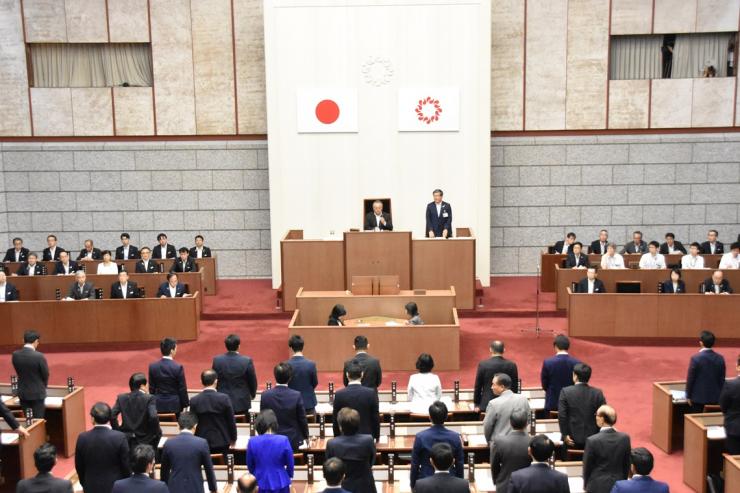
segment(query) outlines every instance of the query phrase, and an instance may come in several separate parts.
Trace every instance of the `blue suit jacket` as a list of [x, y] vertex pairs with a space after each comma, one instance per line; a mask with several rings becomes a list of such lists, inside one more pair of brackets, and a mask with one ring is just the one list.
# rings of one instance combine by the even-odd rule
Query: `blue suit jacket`
[[611, 491], [611, 493], [669, 493], [669, 486], [663, 482], [654, 480], [649, 476], [642, 476], [628, 480], [621, 480], [616, 482]]
[[291, 389], [286, 386], [277, 386], [262, 393], [260, 404], [260, 410], [270, 409], [274, 411], [276, 415], [278, 423], [278, 434], [288, 437], [293, 450], [297, 450], [301, 442], [309, 437], [308, 424], [306, 418], [304, 404], [300, 392]]
[[252, 359], [234, 352], [229, 352], [217, 356], [213, 358], [212, 367], [218, 376], [217, 390], [229, 396], [231, 400], [234, 411], [237, 414], [248, 413], [251, 406], [251, 401], [256, 395], [258, 384], [255, 369]]
[[719, 354], [711, 350], [705, 350], [695, 354], [691, 358], [688, 372], [686, 388], [686, 395], [688, 399], [697, 404], [717, 404], [719, 401], [720, 394], [725, 381], [726, 368], [724, 358]]
[[[61, 261], [54, 262], [56, 266], [55, 269], [55, 274], [60, 275], [65, 274], [64, 267]], [[75, 273], [79, 268], [78, 263], [70, 259], [69, 262], [69, 268], [70, 274]]]
[[437, 214], [436, 206], [434, 202], [428, 203], [426, 211], [426, 225], [425, 236], [428, 236], [429, 231], [433, 231], [436, 238], [437, 237], [442, 237], [442, 233], [445, 228], [448, 232], [448, 237], [452, 237], [452, 211], [449, 203], [442, 201], [440, 211], [440, 215]]
[[246, 460], [249, 470], [256, 478], [260, 491], [267, 490], [280, 490], [289, 486], [293, 477], [294, 465], [293, 450], [288, 439], [282, 435], [265, 434], [250, 438], [248, 445]]
[[128, 478], [119, 480], [115, 482], [111, 493], [169, 493], [169, 490], [165, 482], [152, 479], [144, 474], [136, 474]]
[[312, 409], [316, 407], [317, 403], [315, 392], [318, 382], [316, 363], [302, 356], [293, 356], [288, 361], [293, 371], [292, 377], [288, 385], [292, 389], [300, 392], [302, 396], [304, 405], [306, 409]]
[[173, 360], [163, 358], [150, 364], [149, 369], [149, 379], [150, 393], [156, 396], [156, 400], [157, 411], [161, 413], [179, 413], [181, 410], [189, 405], [189, 400], [183, 366]]
[[569, 355], [561, 354], [545, 359], [541, 371], [541, 383], [543, 388], [546, 392], [545, 401], [545, 411], [557, 410], [560, 391], [565, 387], [573, 385], [573, 367], [581, 361]]
[[430, 461], [431, 450], [434, 444], [442, 442], [447, 443], [452, 447], [455, 462], [449, 472], [460, 478], [464, 478], [464, 470], [465, 460], [462, 442], [460, 434], [448, 429], [442, 425], [435, 425], [416, 434], [412, 451], [411, 467], [410, 474], [410, 483], [413, 488], [417, 480], [425, 478], [433, 475], [435, 471]]
[[162, 453], [161, 466], [162, 481], [166, 482], [171, 493], [203, 493], [203, 479], [200, 467], [204, 467], [210, 491], [217, 491], [217, 484], [207, 441], [189, 433], [183, 432], [165, 442]]
[[[169, 283], [165, 282], [160, 285], [157, 295], [157, 297], [165, 296], [167, 297], [171, 297], [169, 287]], [[178, 283], [176, 286], [176, 297], [181, 297], [187, 292], [184, 284]]]
[[518, 470], [512, 473], [509, 483], [509, 493], [570, 493], [568, 478], [565, 474], [551, 469], [547, 464], [539, 463], [535, 463], [526, 468]]
[[18, 293], [16, 287], [12, 284], [11, 284], [6, 281], [5, 286], [5, 301], [18, 301]]

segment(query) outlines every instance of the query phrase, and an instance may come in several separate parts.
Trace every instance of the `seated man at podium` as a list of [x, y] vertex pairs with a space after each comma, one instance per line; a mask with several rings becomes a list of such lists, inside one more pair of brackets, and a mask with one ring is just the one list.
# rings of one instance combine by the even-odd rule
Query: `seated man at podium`
[[18, 295], [16, 287], [6, 281], [6, 275], [4, 271], [0, 271], [0, 302], [11, 301], [18, 301]]
[[161, 284], [156, 297], [163, 298], [175, 298], [190, 297], [184, 284], [178, 282], [178, 277], [176, 273], [171, 272], [167, 274], [167, 281]]
[[440, 188], [433, 191], [433, 201], [427, 205], [426, 214], [426, 229], [428, 237], [433, 238], [447, 238], [452, 236], [452, 212], [450, 204], [442, 200], [443, 196], [443, 192]]
[[702, 292], [706, 294], [732, 294], [733, 290], [730, 285], [728, 280], [723, 278], [723, 271], [719, 270], [715, 270], [710, 278], [707, 278], [702, 285]]
[[347, 313], [343, 305], [337, 303], [333, 308], [327, 323], [327, 325], [332, 326], [344, 326], [342, 319]]
[[384, 231], [382, 230], [392, 231], [393, 228], [390, 214], [383, 212], [383, 203], [379, 200], [375, 200], [372, 205], [373, 211], [368, 213], [365, 218], [364, 230], [367, 231]]
[[66, 299], [69, 300], [81, 300], [94, 299], [95, 295], [94, 291], [94, 287], [92, 283], [86, 281], [86, 273], [82, 270], [78, 270], [75, 274], [75, 282], [70, 287], [68, 295]]
[[119, 299], [140, 298], [139, 290], [136, 282], [129, 280], [129, 276], [127, 271], [123, 270], [118, 274], [118, 281], [112, 284], [111, 289], [111, 299]]
[[583, 279], [577, 284], [576, 289], [576, 293], [586, 293], [590, 294], [599, 293], [605, 293], [606, 291], [603, 282], [597, 278], [597, 273], [595, 268], [592, 267], [587, 269], [587, 277]]
[[420, 316], [417, 304], [414, 302], [410, 302], [405, 305], [405, 310], [409, 318], [406, 322], [406, 325], [424, 325], [424, 323]]

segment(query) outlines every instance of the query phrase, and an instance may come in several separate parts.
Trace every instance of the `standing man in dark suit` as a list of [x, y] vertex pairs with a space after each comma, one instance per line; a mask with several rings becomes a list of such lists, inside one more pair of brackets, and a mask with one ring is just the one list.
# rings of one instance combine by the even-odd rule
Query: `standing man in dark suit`
[[448, 408], [442, 401], [436, 401], [429, 406], [430, 419], [432, 423], [431, 427], [416, 434], [412, 450], [410, 481], [412, 491], [417, 481], [433, 475], [435, 471], [431, 461], [432, 448], [437, 443], [447, 443], [451, 448], [455, 459], [454, 468], [447, 471], [463, 479], [465, 462], [462, 439], [460, 434], [445, 427], [444, 424], [448, 415]]
[[195, 236], [195, 246], [190, 249], [189, 252], [190, 257], [194, 259], [207, 258], [212, 257], [212, 253], [209, 247], [204, 246], [204, 237], [200, 234]]
[[573, 370], [576, 364], [581, 362], [568, 354], [570, 344], [569, 337], [559, 334], [554, 339], [553, 345], [556, 352], [555, 356], [545, 359], [541, 371], [541, 381], [542, 387], [545, 391], [545, 412], [558, 410], [558, 401], [562, 388], [573, 385]]
[[723, 271], [719, 270], [715, 270], [710, 278], [705, 279], [702, 290], [705, 294], [732, 294], [733, 290], [726, 278], [724, 280]]
[[73, 274], [79, 269], [78, 264], [74, 261], [69, 259], [69, 253], [65, 251], [59, 252], [59, 260], [60, 261], [56, 262], [55, 273], [58, 275], [68, 275]]
[[47, 248], [44, 249], [42, 253], [42, 261], [55, 261], [59, 260], [59, 254], [65, 250], [57, 246], [57, 238], [54, 234], [47, 235]]
[[[136, 445], [143, 444], [157, 447], [162, 434], [156, 407], [156, 397], [148, 393], [148, 383], [146, 377], [143, 373], [134, 373], [130, 378], [129, 382], [130, 392], [119, 394], [112, 409], [111, 422], [113, 429], [121, 431], [127, 436], [129, 443], [129, 448], [133, 449]], [[121, 423], [117, 422], [120, 414], [122, 418]]]
[[724, 248], [723, 243], [718, 241], [718, 231], [716, 230], [712, 229], [708, 231], [707, 240], [701, 244], [701, 253], [706, 255], [709, 254], [724, 254]]
[[120, 238], [122, 245], [116, 248], [115, 255], [115, 260], [128, 260], [141, 258], [139, 256], [139, 251], [137, 247], [130, 244], [130, 235], [124, 232], [120, 236]]
[[45, 415], [45, 399], [47, 395], [47, 389], [49, 378], [49, 369], [45, 356], [37, 349], [40, 343], [40, 334], [34, 330], [29, 330], [24, 333], [24, 347], [12, 353], [12, 363], [18, 378], [18, 395], [21, 407], [24, 410], [31, 408], [34, 418], [43, 419]]
[[86, 274], [84, 270], [78, 270], [75, 274], [75, 282], [71, 285], [68, 293], [67, 300], [81, 300], [94, 299], [95, 295], [93, 283], [86, 281]]
[[179, 258], [175, 261], [173, 263], [170, 269], [170, 272], [197, 272], [197, 266], [195, 262], [189, 255], [189, 250], [185, 247], [181, 247], [179, 250]]
[[173, 413], [178, 414], [189, 405], [189, 400], [183, 365], [173, 361], [177, 351], [177, 340], [167, 337], [160, 342], [161, 359], [149, 365], [149, 380], [150, 392], [156, 396], [156, 405], [158, 413]]
[[584, 449], [588, 437], [593, 435], [599, 431], [595, 417], [596, 411], [607, 402], [601, 390], [588, 384], [592, 371], [590, 366], [584, 363], [580, 363], [574, 366], [573, 375], [574, 385], [562, 389], [559, 398], [558, 414], [559, 426], [563, 442], [567, 447], [575, 449]]
[[375, 493], [376, 489], [372, 469], [375, 461], [376, 451], [373, 439], [370, 435], [359, 433], [360, 422], [361, 418], [356, 410], [349, 408], [342, 408], [336, 417], [341, 434], [335, 433], [334, 438], [328, 441], [326, 445], [326, 458], [339, 458], [346, 465], [346, 473], [342, 483], [342, 487], [354, 493]]
[[298, 450], [299, 446], [309, 437], [308, 425], [305, 413], [305, 408], [300, 392], [290, 389], [288, 384], [292, 376], [292, 367], [286, 363], [278, 363], [273, 370], [276, 383], [275, 387], [262, 393], [260, 404], [260, 412], [270, 408], [275, 414], [278, 421], [278, 433], [288, 438], [294, 451]]
[[336, 437], [340, 431], [337, 421], [337, 415], [341, 409], [348, 407], [356, 410], [360, 416], [360, 424], [359, 433], [368, 434], [378, 439], [380, 435], [380, 424], [378, 395], [375, 390], [362, 385], [363, 371], [360, 362], [354, 361], [348, 365], [345, 373], [348, 383], [346, 387], [338, 391], [335, 395], [333, 406], [333, 429]]
[[613, 429], [617, 419], [616, 411], [610, 406], [604, 405], [597, 410], [596, 421], [600, 431], [587, 439], [583, 459], [583, 476], [586, 493], [610, 493], [616, 481], [628, 479], [630, 467], [630, 454], [631, 450], [630, 437], [625, 433]]
[[229, 334], [224, 341], [227, 353], [213, 357], [212, 368], [217, 372], [217, 391], [229, 396], [235, 414], [250, 416], [251, 400], [255, 398], [258, 384], [253, 361], [250, 357], [239, 354], [240, 338], [237, 334]]
[[102, 254], [100, 249], [94, 247], [93, 239], [88, 239], [84, 241], [84, 248], [80, 252], [77, 258], [78, 261], [83, 260], [102, 260]]
[[607, 253], [608, 243], [608, 232], [605, 228], [599, 231], [599, 238], [591, 242], [589, 253], [594, 254], [604, 255]]
[[675, 241], [675, 235], [669, 231], [665, 236], [665, 242], [660, 245], [659, 253], [663, 255], [682, 253], [680, 254], [687, 254], [687, 250], [680, 241]]
[[585, 268], [589, 267], [589, 262], [588, 257], [584, 254], [582, 254], [582, 246], [581, 242], [575, 242], [572, 246], [572, 251], [568, 255], [566, 259], [565, 267], [574, 269]]
[[440, 188], [433, 191], [433, 201], [427, 205], [426, 212], [426, 230], [428, 238], [447, 238], [452, 237], [452, 212], [450, 204], [443, 201], [443, 192]]
[[576, 239], [576, 234], [573, 232], [568, 232], [566, 236], [565, 240], [561, 240], [556, 242], [552, 248], [552, 254], [570, 254], [572, 250], [572, 247]]
[[197, 418], [193, 413], [185, 411], [181, 413], [178, 419], [180, 434], [167, 440], [163, 447], [161, 463], [161, 478], [167, 485], [171, 493], [203, 493], [204, 487], [201, 468], [205, 469], [209, 493], [217, 493], [217, 483], [207, 441], [194, 435], [198, 423]]
[[123, 270], [118, 274], [118, 281], [112, 284], [110, 297], [113, 299], [120, 299], [139, 298], [140, 296], [137, 283], [129, 280], [129, 276], [127, 271]]
[[[740, 454], [740, 376], [730, 380], [726, 381], [721, 393], [719, 402], [724, 418], [724, 426], [726, 434], [726, 452], [732, 455], [736, 455]], [[739, 355], [736, 364], [736, 371], [740, 374], [740, 357]]]
[[341, 487], [345, 476], [346, 468], [341, 459], [334, 457], [324, 461], [323, 468], [323, 475], [327, 485], [327, 488], [321, 493], [350, 493], [350, 492]]
[[383, 212], [383, 203], [379, 200], [375, 200], [372, 205], [372, 212], [367, 213], [365, 218], [364, 229], [366, 231], [392, 231], [393, 227], [390, 213]]
[[71, 481], [52, 476], [51, 471], [56, 464], [56, 450], [55, 446], [49, 443], [45, 443], [34, 451], [34, 461], [38, 474], [31, 478], [19, 481], [16, 488], [16, 493], [73, 493], [73, 489]]
[[580, 280], [576, 286], [576, 293], [599, 294], [607, 292], [602, 281], [597, 278], [597, 271], [595, 267], [589, 267], [587, 270], [587, 275], [585, 279]]
[[164, 259], [171, 258], [173, 259], [177, 257], [176, 249], [174, 245], [168, 244], [167, 235], [164, 233], [159, 233], [157, 237], [158, 245], [153, 248], [152, 251], [153, 258], [158, 259]]
[[692, 356], [689, 364], [686, 387], [686, 398], [693, 413], [702, 413], [705, 405], [718, 403], [722, 389], [725, 383], [726, 367], [724, 357], [714, 351], [715, 337], [711, 331], [701, 331], [699, 339], [700, 351]]
[[136, 273], [154, 273], [159, 272], [159, 264], [151, 259], [151, 250], [147, 247], [143, 247], [139, 252], [141, 260], [136, 263], [135, 270]]
[[227, 395], [216, 390], [217, 380], [217, 374], [213, 369], [203, 370], [201, 377], [201, 381], [204, 387], [202, 392], [192, 397], [190, 404], [190, 412], [196, 414], [198, 421], [196, 435], [207, 440], [211, 454], [221, 454], [225, 457], [229, 452], [230, 445], [236, 443], [237, 433], [233, 408], [230, 400]]
[[292, 377], [288, 384], [290, 388], [301, 393], [304, 405], [306, 409], [306, 414], [314, 414], [317, 402], [315, 393], [315, 389], [318, 385], [317, 369], [315, 362], [304, 357], [303, 353], [304, 345], [304, 339], [299, 335], [294, 335], [290, 337], [288, 344], [293, 354], [288, 362], [292, 368]]
[[188, 293], [184, 284], [178, 282], [178, 277], [176, 273], [172, 272], [167, 274], [167, 282], [161, 284], [156, 297], [163, 298], [177, 298], [190, 297], [190, 294]]
[[82, 433], [78, 437], [75, 452], [75, 468], [85, 493], [110, 493], [114, 484], [117, 480], [129, 477], [131, 473], [129, 461], [129, 449], [127, 437], [119, 431], [110, 428], [111, 410], [107, 403], [97, 402], [92, 408], [90, 413], [93, 420], [93, 429]]
[[548, 459], [552, 457], [555, 447], [552, 441], [545, 435], [537, 435], [530, 440], [529, 452], [534, 462], [530, 466], [519, 470], [512, 473], [509, 483], [509, 493], [570, 493], [568, 478], [566, 474], [551, 469], [547, 463]]
[[522, 410], [516, 410], [510, 415], [511, 432], [505, 435], [498, 436], [494, 444], [491, 462], [492, 477], [494, 478], [497, 492], [504, 493], [508, 491], [508, 485], [511, 474], [515, 471], [528, 467], [532, 461], [529, 452], [530, 437], [525, 430], [528, 422], [528, 415]]
[[621, 480], [616, 482], [611, 493], [669, 493], [669, 487], [666, 483], [652, 479], [650, 475], [654, 465], [654, 460], [650, 451], [643, 447], [633, 448], [630, 454], [631, 470], [632, 478], [628, 480]]
[[435, 473], [428, 477], [417, 481], [414, 491], [416, 493], [469, 493], [470, 489], [468, 481], [464, 479], [450, 474], [449, 471], [454, 462], [454, 458], [452, 449], [448, 443], [441, 442], [434, 445], [431, 452], [431, 461], [435, 469]]
[[667, 294], [679, 294], [686, 293], [686, 289], [684, 281], [680, 279], [682, 276], [680, 268], [673, 268], [670, 275], [670, 279], [665, 281], [661, 283], [660, 289], [662, 293]]
[[643, 236], [641, 231], [633, 231], [633, 240], [630, 242], [625, 244], [620, 254], [643, 254], [647, 253], [648, 248], [646, 243], [642, 240]]
[[485, 411], [489, 401], [495, 398], [491, 386], [495, 375], [499, 373], [506, 373], [512, 380], [511, 390], [516, 394], [519, 390], [519, 386], [518, 369], [516, 363], [504, 358], [505, 347], [503, 342], [497, 340], [490, 343], [490, 352], [491, 356], [487, 359], [480, 362], [478, 365], [474, 387], [474, 404], [476, 412]]
[[0, 271], [0, 302], [13, 301], [18, 301], [18, 293], [16, 288], [14, 285], [7, 282], [6, 275], [4, 271]]
[[153, 473], [155, 458], [154, 448], [149, 445], [138, 445], [131, 451], [131, 466], [133, 474], [131, 477], [119, 480], [115, 482], [111, 493], [170, 493], [166, 483], [150, 478], [149, 474]]
[[28, 261], [21, 264], [18, 269], [15, 275], [22, 276], [36, 276], [45, 274], [45, 269], [43, 265], [38, 262], [38, 255], [34, 252], [28, 253]]
[[357, 361], [361, 366], [363, 374], [362, 381], [362, 385], [377, 390], [382, 382], [382, 373], [380, 361], [368, 354], [369, 345], [367, 337], [361, 335], [355, 336], [353, 347], [356, 353], [350, 360], [345, 361], [344, 366], [344, 375], [343, 382], [346, 387], [350, 381], [347, 378], [347, 371], [350, 365], [353, 361]]
[[29, 250], [23, 246], [23, 240], [18, 237], [12, 239], [13, 248], [8, 249], [4, 257], [3, 262], [14, 262], [21, 263], [27, 261]]

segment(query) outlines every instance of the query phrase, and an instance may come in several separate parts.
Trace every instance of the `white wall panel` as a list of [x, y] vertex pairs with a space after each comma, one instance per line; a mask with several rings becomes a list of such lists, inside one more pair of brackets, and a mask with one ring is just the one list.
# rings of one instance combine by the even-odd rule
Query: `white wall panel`
[[74, 136], [106, 136], [113, 135], [113, 124], [112, 120], [113, 116], [111, 88], [103, 87], [105, 88], [72, 88], [71, 92], [74, 132]]
[[28, 83], [25, 48], [23, 40], [22, 23], [20, 5], [16, 0], [0, 0], [0, 68], [0, 131], [0, 135], [7, 136], [30, 136], [31, 130], [29, 107]]
[[149, 25], [147, 0], [113, 0], [108, 2], [108, 20], [110, 32], [110, 40], [115, 43], [128, 42], [149, 42]]
[[122, 87], [115, 87], [113, 91], [115, 114], [116, 135], [154, 135], [154, 120], [153, 109], [152, 88], [147, 87], [141, 88], [130, 87], [126, 88]]
[[691, 126], [696, 127], [733, 126], [733, 105], [727, 103], [732, 100], [735, 89], [736, 81], [735, 77], [720, 77], [716, 78], [699, 78], [693, 79], [692, 113]]
[[695, 32], [696, 28], [697, 0], [655, 0], [655, 8], [654, 33], [688, 33]]
[[668, 128], [691, 127], [693, 79], [654, 79], [652, 83], [651, 128]]
[[234, 0], [233, 5], [234, 9], [236, 61], [237, 94], [239, 133], [244, 134], [267, 134], [265, 86], [264, 26], [262, 0]]
[[649, 34], [652, 28], [653, 0], [612, 0], [611, 35], [645, 34]]
[[67, 33], [65, 4], [65, 0], [23, 0], [23, 11], [25, 19], [26, 39], [27, 42], [67, 42]]
[[106, 0], [65, 0], [66, 21], [67, 29], [67, 41], [71, 43], [103, 43], [108, 41], [108, 34]]
[[648, 123], [650, 80], [612, 80], [609, 85], [609, 129], [629, 129], [648, 128]]
[[74, 135], [73, 115], [72, 111], [71, 90], [68, 88], [31, 88], [31, 99], [33, 110], [33, 114], [34, 136], [69, 136]]
[[524, 50], [524, 3], [520, 0], [492, 0], [492, 24], [491, 77], [492, 129], [497, 131], [510, 130], [523, 130]]
[[704, 32], [737, 31], [740, 5], [740, 0], [702, 0], [698, 2], [696, 32]]

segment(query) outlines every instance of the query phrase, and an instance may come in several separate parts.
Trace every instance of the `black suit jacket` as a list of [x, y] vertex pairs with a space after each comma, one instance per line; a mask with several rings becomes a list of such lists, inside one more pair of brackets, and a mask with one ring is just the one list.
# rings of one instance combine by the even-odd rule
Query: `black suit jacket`
[[181, 432], [180, 434], [166, 441], [162, 451], [161, 468], [161, 475], [162, 481], [166, 482], [171, 493], [203, 493], [204, 490], [202, 468], [204, 468], [210, 491], [217, 491], [217, 484], [207, 441], [186, 432]]
[[565, 266], [566, 268], [583, 267], [589, 267], [589, 261], [587, 255], [581, 253], [576, 261], [575, 255], [571, 252], [567, 257]]
[[443, 237], [443, 231], [446, 229], [448, 233], [448, 237], [452, 237], [452, 212], [450, 204], [442, 200], [440, 208], [440, 213], [438, 216], [435, 202], [432, 202], [427, 205], [426, 212], [426, 227], [425, 236], [428, 236], [430, 230], [434, 232], [435, 237]]
[[638, 247], [633, 241], [631, 241], [625, 244], [623, 248], [620, 252], [622, 254], [635, 254], [637, 253], [642, 254], [647, 253], [648, 249], [646, 241], [642, 241]]
[[[157, 295], [157, 297], [165, 296], [166, 297], [171, 297], [171, 293], [169, 287], [169, 282], [165, 282], [160, 285]], [[188, 294], [184, 284], [178, 282], [175, 289], [175, 297], [183, 297], [184, 294]]]
[[[704, 288], [704, 292], [710, 292], [714, 293], [715, 291], [714, 286], [714, 282], [711, 277], [705, 280], [703, 284]], [[720, 293], [726, 292], [732, 294], [733, 290], [729, 283], [728, 279], [723, 279], [720, 285]]]
[[[92, 253], [92, 259], [95, 260], [102, 260], [102, 257], [101, 250], [97, 248], [93, 248]], [[80, 259], [86, 258], [87, 252], [87, 250], [83, 248], [77, 258], [77, 260], [82, 260]]]
[[723, 356], [712, 350], [704, 350], [694, 354], [691, 358], [687, 376], [686, 391], [687, 398], [697, 404], [714, 404], [718, 403], [721, 391], [725, 383], [726, 365]]
[[[576, 286], [576, 293], [588, 293], [588, 278], [583, 278]], [[594, 289], [594, 294], [600, 294], [606, 292], [604, 284], [601, 280], [595, 278]]]
[[132, 245], [129, 245], [128, 255], [125, 259], [123, 254], [124, 250], [123, 246], [116, 247], [115, 256], [115, 260], [135, 259], [139, 259], [140, 257], [138, 248]]
[[18, 260], [16, 260], [15, 249], [11, 248], [7, 250], [3, 260], [3, 262], [26, 262], [28, 258], [30, 251], [26, 248], [22, 246]]
[[630, 468], [630, 453], [631, 449], [630, 438], [626, 433], [619, 432], [610, 427], [602, 430], [587, 439], [583, 459], [583, 476], [586, 493], [610, 493], [616, 481], [627, 479]]
[[166, 251], [164, 255], [162, 255], [162, 246], [158, 245], [152, 248], [152, 258], [157, 259], [173, 258], [173, 259], [177, 257], [177, 251], [174, 245], [168, 243], [166, 246]]
[[457, 477], [448, 473], [439, 473], [417, 481], [414, 488], [414, 493], [469, 493], [470, 487], [467, 480]]
[[85, 493], [110, 493], [115, 481], [129, 477], [131, 473], [130, 466], [128, 439], [123, 433], [99, 425], [90, 430], [82, 433], [78, 436], [75, 453], [75, 468]]
[[212, 367], [218, 377], [217, 390], [229, 396], [233, 409], [236, 414], [248, 413], [251, 406], [251, 400], [255, 398], [258, 386], [255, 368], [252, 359], [234, 352], [228, 352], [213, 358]]
[[[661, 292], [665, 294], [673, 294], [674, 292], [673, 282], [669, 279], [661, 283]], [[686, 289], [685, 284], [683, 280], [679, 280], [677, 284], [677, 289], [674, 293], [686, 293]]]
[[559, 397], [558, 416], [560, 431], [563, 437], [570, 436], [576, 444], [576, 449], [582, 449], [585, 445], [587, 437], [599, 432], [599, 429], [596, 424], [595, 413], [600, 406], [607, 403], [601, 390], [586, 384], [579, 383], [562, 389]]
[[346, 468], [346, 472], [342, 484], [343, 488], [354, 493], [372, 493], [376, 492], [372, 469], [375, 460], [376, 450], [372, 436], [363, 434], [357, 434], [348, 436], [337, 436], [326, 443], [326, 459], [336, 457], [342, 460]]
[[568, 478], [566, 474], [554, 470], [544, 463], [535, 463], [526, 468], [514, 472], [511, 476], [509, 484], [509, 493], [525, 493], [536, 492], [559, 493], [570, 493]]
[[[113, 428], [123, 432], [129, 437], [135, 438], [138, 443], [144, 443], [152, 445], [156, 450], [161, 432], [156, 406], [156, 396], [136, 390], [128, 393], [119, 394], [112, 409], [112, 423]], [[119, 426], [118, 420], [119, 414], [122, 418]]]
[[70, 287], [68, 294], [68, 297], [75, 300], [90, 299], [94, 299], [95, 295], [93, 283], [86, 281], [81, 289], [78, 283], [74, 282]]
[[19, 481], [16, 487], [16, 493], [73, 493], [72, 483], [68, 480], [54, 477], [49, 473], [39, 473], [31, 478]]
[[16, 287], [12, 284], [11, 284], [6, 281], [4, 289], [5, 289], [5, 301], [18, 301], [18, 293]]
[[[126, 299], [133, 298], [139, 298], [140, 296], [139, 289], [137, 283], [129, 280], [127, 283], [126, 292]], [[116, 282], [112, 284], [110, 297], [113, 299], [123, 299], [123, 294], [122, 287], [120, 281], [116, 281]]]
[[[709, 241], [704, 241], [706, 242], [701, 243], [701, 249], [700, 253], [705, 254], [711, 254], [711, 246]], [[715, 244], [715, 254], [725, 254], [723, 242], [716, 241]]]
[[[17, 270], [16, 274], [20, 276], [25, 276], [29, 274], [31, 267], [26, 261]], [[45, 268], [42, 264], [36, 263], [34, 267], [34, 275], [44, 275]]]
[[605, 243], [603, 248], [602, 250], [600, 242], [598, 239], [591, 242], [589, 250], [589, 253], [594, 254], [599, 254], [604, 255], [607, 253], [608, 239]]
[[27, 347], [24, 347], [13, 352], [12, 357], [12, 363], [18, 378], [18, 394], [20, 399], [32, 401], [35, 400], [42, 400], [46, 398], [49, 375], [49, 369], [45, 356], [40, 352]]
[[[559, 240], [561, 241], [557, 241], [553, 247], [555, 255], [556, 254], [561, 254], [562, 252], [565, 241], [563, 240]], [[568, 247], [567, 252], [568, 254], [572, 253], [572, 245], [571, 243]]]
[[178, 413], [189, 404], [186, 381], [183, 366], [175, 361], [165, 358], [154, 362], [149, 365], [149, 385], [150, 393], [156, 396], [156, 403], [157, 411], [161, 413]]
[[493, 448], [491, 467], [493, 477], [495, 481], [496, 491], [504, 493], [508, 491], [508, 485], [511, 474], [515, 471], [528, 467], [531, 463], [531, 458], [528, 452], [530, 437], [523, 431], [513, 431], [508, 434], [497, 436]]
[[[683, 254], [687, 254], [687, 250], [686, 249], [681, 242], [677, 241], [674, 240], [674, 244], [673, 249], [682, 252]], [[659, 252], [660, 254], [667, 255], [670, 253], [668, 248], [668, 244], [665, 242], [660, 245]]]
[[[64, 266], [61, 262], [56, 262], [55, 267], [55, 274], [60, 275], [66, 275], [65, 271]], [[79, 268], [78, 263], [72, 260], [69, 260], [69, 274], [75, 273]]]
[[170, 272], [175, 272], [179, 273], [184, 272], [197, 272], [198, 270], [196, 263], [193, 259], [189, 258], [184, 262], [178, 258], [173, 263], [170, 269]]
[[55, 261], [59, 260], [59, 256], [61, 252], [65, 251], [65, 250], [57, 246], [54, 252], [54, 255], [52, 259], [52, 257], [50, 248], [45, 248], [42, 253], [42, 260], [45, 261]]
[[719, 401], [724, 417], [724, 426], [728, 436], [740, 437], [740, 376], [726, 382], [722, 390]]
[[[364, 230], [371, 231], [378, 227], [374, 212], [370, 212], [365, 215]], [[382, 212], [382, 216], [385, 221], [385, 224], [380, 224], [378, 229], [383, 230], [392, 231], [393, 227], [390, 213]]]
[[488, 358], [480, 362], [478, 365], [474, 387], [474, 405], [484, 411], [490, 400], [495, 399], [491, 388], [493, 377], [498, 373], [504, 373], [510, 376], [512, 381], [512, 385], [511, 390], [516, 393], [519, 391], [518, 382], [518, 369], [515, 363], [502, 357], [497, 356]]
[[363, 369], [362, 385], [371, 388], [376, 389], [382, 384], [382, 371], [380, 361], [367, 353], [363, 352], [357, 354], [351, 359], [344, 362], [343, 381], [345, 386], [347, 386], [349, 382], [346, 373], [352, 361], [357, 360]]
[[135, 270], [136, 273], [155, 273], [159, 272], [159, 264], [150, 258], [145, 269], [144, 260], [140, 260], [136, 263]]
[[372, 389], [356, 384], [352, 384], [336, 392], [333, 405], [333, 426], [334, 436], [338, 436], [340, 433], [337, 417], [340, 410], [345, 407], [354, 409], [360, 414], [360, 425], [358, 433], [371, 435], [377, 439], [380, 435], [379, 403], [377, 393]]
[[[212, 253], [210, 248], [206, 246], [202, 246], [202, 258], [207, 258], [212, 257]], [[192, 247], [189, 251], [189, 256], [194, 259], [197, 259], [197, 252], [196, 247]]]
[[196, 414], [198, 418], [198, 425], [196, 429], [196, 436], [206, 439], [211, 450], [224, 449], [237, 440], [237, 431], [233, 408], [229, 396], [215, 390], [205, 389], [190, 400], [190, 411]]
[[129, 478], [116, 481], [116, 482], [111, 493], [169, 493], [169, 490], [165, 482], [149, 478], [149, 476], [144, 474], [135, 474]]
[[276, 415], [279, 427], [278, 433], [285, 436], [289, 439], [294, 451], [297, 450], [301, 442], [310, 436], [301, 393], [282, 385], [278, 385], [273, 388], [262, 393], [260, 403], [260, 411], [267, 409], [271, 409]]

